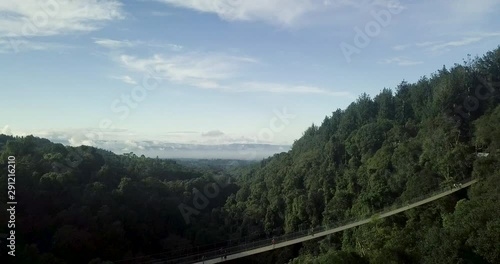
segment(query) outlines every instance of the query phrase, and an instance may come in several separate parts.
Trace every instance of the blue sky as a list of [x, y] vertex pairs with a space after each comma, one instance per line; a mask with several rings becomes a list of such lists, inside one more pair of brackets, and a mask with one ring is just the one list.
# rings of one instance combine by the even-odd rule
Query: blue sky
[[5, 0], [0, 2], [0, 86], [2, 91], [1, 104], [0, 132], [18, 135], [32, 134], [67, 142], [72, 145], [86, 144], [99, 146], [103, 141], [122, 141], [133, 150], [144, 140], [159, 142], [205, 144], [252, 143], [292, 144], [311, 123], [320, 124], [324, 117], [338, 108], [345, 108], [363, 92], [374, 95], [384, 88], [395, 88], [403, 79], [412, 82], [442, 67], [460, 63], [467, 54], [480, 55], [500, 45], [500, 2], [495, 0], [396, 1], [382, 0], [142, 0], [138, 1], [100, 0], [75, 1], [67, 0]]

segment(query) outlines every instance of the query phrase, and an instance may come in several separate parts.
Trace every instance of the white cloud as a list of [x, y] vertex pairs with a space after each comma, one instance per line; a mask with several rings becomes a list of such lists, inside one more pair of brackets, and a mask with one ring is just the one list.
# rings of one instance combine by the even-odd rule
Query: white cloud
[[318, 22], [323, 23], [326, 16], [329, 17], [333, 23], [337, 23], [345, 17], [356, 20], [349, 11], [365, 13], [376, 8], [389, 9], [407, 9], [399, 1], [389, 0], [155, 0], [176, 7], [186, 8], [201, 12], [214, 14], [227, 21], [258, 21], [282, 27], [291, 27]]
[[191, 84], [192, 85], [199, 88], [206, 89], [217, 89], [221, 90], [228, 89], [215, 81], [205, 80], [195, 80], [197, 81], [192, 81]]
[[441, 41], [427, 41], [425, 42], [421, 42], [414, 44], [418, 47], [424, 47], [433, 46], [437, 44], [444, 43]]
[[119, 59], [121, 65], [131, 70], [145, 73], [153, 71], [161, 77], [166, 78], [171, 81], [190, 84], [191, 85], [203, 84], [208, 86], [215, 85], [214, 81], [227, 79], [234, 75], [235, 71], [244, 63], [249, 63], [257, 61], [251, 58], [239, 57], [217, 54], [213, 54], [191, 53], [167, 58], [161, 55], [155, 55], [150, 58], [142, 59], [127, 55], [121, 55]]
[[128, 48], [137, 46], [138, 45], [142, 43], [138, 41], [121, 40], [103, 39], [95, 39], [94, 43], [107, 48], [112, 49]]
[[240, 92], [257, 92], [280, 93], [308, 94], [322, 94], [336, 96], [351, 96], [350, 92], [334, 92], [323, 89], [318, 87], [302, 85], [293, 85], [276, 83], [260, 82], [246, 82], [235, 86], [235, 91]]
[[405, 44], [401, 45], [397, 45], [392, 47], [393, 50], [400, 51], [404, 50], [412, 46], [411, 44]]
[[211, 130], [213, 131], [209, 131], [205, 133], [203, 133], [200, 135], [203, 137], [220, 137], [225, 135], [226, 134], [219, 130]]
[[116, 76], [111, 78], [115, 79], [120, 80], [123, 82], [127, 84], [136, 85], [137, 83], [133, 78], [127, 75], [123, 75], [125, 76]]
[[148, 47], [157, 48], [169, 49], [169, 50], [178, 52], [179, 51], [183, 50], [185, 48], [181, 45], [173, 44], [169, 43], [165, 44], [151, 41], [149, 42], [142, 42], [141, 44]]
[[[24, 131], [16, 131], [15, 135], [22, 136], [32, 135], [47, 138], [59, 142], [69, 143], [77, 145], [82, 142], [84, 142], [88, 145], [96, 146], [94, 144], [100, 140], [122, 140], [130, 138], [132, 135], [128, 130], [115, 128], [115, 129], [90, 129], [76, 129], [54, 130], [32, 130], [28, 132]], [[102, 135], [102, 138], [98, 138], [97, 134], [98, 135]]]
[[114, 49], [135, 48], [133, 47], [143, 46], [159, 48], [167, 48], [173, 51], [179, 51], [183, 49], [183, 46], [175, 44], [169, 44], [171, 43], [165, 44], [157, 43], [150, 41], [149, 42], [136, 40], [133, 41], [129, 40], [118, 40], [102, 38], [96, 38], [95, 40], [94, 38], [94, 43], [106, 48], [110, 49]]
[[83, 145], [90, 146], [97, 146], [96, 142], [93, 141], [83, 135], [74, 135], [76, 136], [72, 136], [68, 139], [67, 139], [70, 146], [74, 146], [75, 147]]
[[118, 1], [114, 0], [109, 0], [53, 1], [25, 0], [20, 1], [14, 0], [1, 0], [0, 5], [0, 37], [19, 37], [48, 36], [78, 32], [86, 32], [96, 30], [101, 27], [103, 22], [111, 21], [117, 19], [124, 18], [121, 9], [122, 4]]
[[[194, 131], [177, 131], [185, 135], [181, 138], [171, 137], [168, 135], [140, 136], [127, 130], [121, 129], [112, 129], [103, 131], [103, 138], [99, 139], [88, 137], [88, 133], [97, 132], [97, 129], [82, 129], [51, 130], [31, 131], [28, 133], [15, 133], [16, 136], [25, 136], [32, 135], [48, 139], [55, 143], [59, 143], [75, 147], [83, 145], [91, 146], [101, 148], [112, 151], [118, 154], [126, 153], [131, 151], [139, 155], [144, 154], [151, 157], [159, 156], [173, 158], [187, 157], [202, 158], [233, 158], [240, 157], [246, 159], [250, 158], [265, 157], [284, 151], [288, 151], [290, 142], [271, 142], [264, 140], [260, 140], [256, 137], [250, 137], [242, 135], [228, 134], [222, 132], [218, 130], [209, 131], [205, 134], [212, 135], [203, 137], [201, 133]], [[5, 126], [1, 132], [10, 132], [9, 126]], [[282, 145], [260, 145], [262, 144], [284, 144]]]
[[[500, 37], [500, 32], [470, 32], [468, 33], [460, 33], [463, 37], [457, 40], [439, 41], [430, 41], [418, 42], [414, 44], [410, 44], [398, 45], [392, 47], [393, 50], [402, 51], [407, 49], [411, 47], [415, 47], [423, 49], [428, 51], [437, 52], [450, 50], [450, 48], [470, 45], [484, 40], [484, 39], [496, 37]], [[386, 60], [385, 59], [385, 63], [403, 62], [407, 59], [397, 57], [392, 59]]]
[[446, 50], [449, 48], [453, 47], [457, 47], [464, 46], [479, 42], [487, 38], [494, 37], [498, 37], [500, 36], [500, 32], [484, 32], [486, 33], [482, 33], [466, 34], [470, 36], [463, 38], [459, 40], [455, 40], [446, 42], [440, 41], [442, 42], [428, 42], [430, 47], [429, 50], [433, 51], [437, 51]]
[[481, 41], [483, 39], [480, 37], [468, 37], [470, 38], [466, 38], [456, 41], [451, 41], [440, 44], [434, 45], [429, 49], [432, 51], [436, 51], [448, 48], [449, 47], [457, 47], [467, 45]]
[[174, 44], [167, 44], [167, 48], [168, 47], [174, 51], [179, 51], [183, 49], [183, 46]]
[[163, 78], [175, 83], [180, 84], [187, 85], [203, 89], [219, 90], [229, 92], [255, 92], [278, 93], [311, 94], [322, 94], [326, 95], [352, 97], [349, 92], [336, 92], [314, 86], [306, 85], [294, 85], [270, 82], [250, 81], [241, 81], [240, 70], [243, 67], [259, 61], [251, 57], [231, 56], [222, 54], [202, 53], [189, 53], [168, 58], [161, 55], [155, 55], [149, 58], [139, 58], [128, 55], [122, 55], [118, 58], [118, 62], [129, 70], [145, 74], [149, 73], [158, 78]]
[[99, 0], [64, 1], [50, 0], [43, 1], [35, 0], [25, 0], [21, 1], [11, 0], [1, 0], [0, 5], [0, 53], [5, 53], [27, 51], [35, 51], [58, 50], [69, 47], [63, 44], [45, 42], [31, 39], [37, 37], [42, 37], [73, 33], [94, 31], [101, 28], [105, 22], [123, 18], [121, 7], [121, 3], [115, 0]]
[[58, 43], [48, 42], [37, 41], [33, 41], [26, 39], [0, 39], [0, 53], [20, 52], [35, 51], [41, 51], [56, 50], [61, 51], [61, 50], [70, 48], [70, 46], [68, 45]]
[[188, 8], [202, 12], [213, 13], [217, 14], [221, 19], [232, 21], [263, 21], [286, 26], [291, 25], [307, 13], [320, 8], [324, 5], [320, 1], [304, 0], [276, 0], [272, 1], [266, 0], [254, 0], [250, 1], [236, 0], [158, 0], [158, 1], [180, 7]]
[[0, 134], [11, 135], [12, 135], [12, 131], [9, 125], [5, 125], [0, 132]]
[[354, 8], [360, 10], [370, 10], [374, 8], [374, 7], [388, 9], [406, 9], [406, 7], [401, 4], [400, 1], [390, 0], [324, 0], [324, 6], [345, 7], [349, 7]]
[[409, 66], [421, 64], [424, 62], [422, 61], [418, 61], [412, 60], [408, 58], [404, 57], [393, 57], [380, 62], [380, 63], [385, 64], [395, 64], [401, 66]]

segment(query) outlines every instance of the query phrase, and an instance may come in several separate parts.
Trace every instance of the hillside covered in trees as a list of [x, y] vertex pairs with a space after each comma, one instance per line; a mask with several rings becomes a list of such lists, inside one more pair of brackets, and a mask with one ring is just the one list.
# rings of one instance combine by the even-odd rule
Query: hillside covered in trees
[[[16, 212], [16, 260], [21, 263], [99, 263], [103, 260], [110, 261], [128, 259], [178, 248], [188, 248], [209, 242], [222, 234], [217, 234], [217, 221], [211, 219], [212, 209], [223, 205], [227, 196], [235, 191], [236, 185], [230, 183], [230, 177], [215, 173], [215, 169], [198, 170], [179, 165], [176, 161], [139, 157], [132, 153], [120, 155], [91, 147], [83, 146], [76, 148], [52, 143], [48, 140], [31, 136], [23, 137], [0, 136], [1, 161], [7, 161], [9, 156], [14, 156], [16, 160], [16, 197], [18, 205]], [[193, 208], [193, 190], [203, 190], [206, 185], [215, 183], [225, 185], [217, 197], [213, 198], [205, 208], [199, 209], [192, 219], [187, 224], [179, 208], [180, 203]], [[2, 194], [0, 215], [1, 223], [6, 223], [8, 218], [6, 203], [7, 196]], [[7, 173], [0, 175], [0, 188], [7, 191]], [[7, 225], [1, 225], [0, 233], [7, 234]], [[7, 163], [0, 165], [2, 171], [7, 172]], [[2, 249], [2, 257], [6, 256], [4, 245]]]
[[[21, 263], [98, 263], [128, 259], [133, 263], [157, 257], [137, 258], [167, 251], [190, 248], [231, 239], [269, 237], [346, 219], [365, 216], [394, 203], [408, 200], [468, 178], [476, 178], [481, 180], [469, 189], [424, 206], [322, 239], [252, 257], [238, 262], [287, 263], [500, 263], [500, 50], [496, 49], [480, 58], [470, 59], [449, 69], [444, 68], [414, 83], [403, 82], [393, 91], [385, 88], [373, 98], [364, 94], [344, 110], [338, 109], [324, 119], [322, 125], [313, 125], [294, 143], [291, 151], [277, 154], [258, 163], [237, 168], [213, 169], [205, 163], [197, 167], [182, 165], [175, 161], [136, 156], [132, 153], [120, 155], [91, 147], [69, 147], [31, 136], [23, 137], [0, 136], [0, 170], [6, 173], [8, 156], [16, 156], [17, 238], [17, 261]], [[193, 211], [195, 195], [216, 183], [224, 187], [201, 209]], [[0, 220], [7, 219], [6, 196], [0, 198]], [[0, 174], [0, 188], [7, 191], [7, 173]], [[178, 209], [181, 203], [190, 214], [188, 218]], [[1, 225], [0, 233], [7, 233], [6, 225]]]
[[[265, 160], [258, 166], [241, 170], [244, 175], [240, 190], [229, 198], [224, 208], [228, 230], [249, 233], [253, 230], [264, 230], [270, 234], [293, 232], [304, 226], [312, 227], [354, 217], [367, 216], [372, 212], [397, 202], [411, 199], [471, 177], [480, 178], [480, 183], [472, 187], [469, 193], [463, 192], [411, 211], [333, 236], [320, 242], [305, 243], [294, 263], [500, 263], [500, 167], [500, 48], [481, 57], [450, 68], [444, 68], [429, 77], [423, 77], [416, 83], [403, 82], [393, 91], [386, 88], [373, 98], [363, 94], [345, 110], [337, 110], [325, 118], [320, 126], [313, 125], [295, 142], [291, 151]], [[262, 258], [268, 263], [283, 263], [298, 253], [287, 248], [270, 258]]]

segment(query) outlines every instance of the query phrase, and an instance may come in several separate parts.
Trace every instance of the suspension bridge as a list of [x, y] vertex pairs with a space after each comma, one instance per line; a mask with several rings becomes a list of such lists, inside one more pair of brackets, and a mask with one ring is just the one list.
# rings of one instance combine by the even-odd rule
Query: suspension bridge
[[206, 264], [219, 263], [237, 259], [265, 252], [303, 242], [323, 237], [368, 223], [376, 219], [382, 219], [434, 201], [468, 187], [477, 182], [477, 179], [469, 180], [457, 183], [450, 187], [436, 191], [420, 197], [415, 198], [402, 204], [398, 203], [373, 213], [371, 216], [361, 219], [352, 219], [332, 224], [327, 224], [312, 229], [295, 232], [272, 238], [260, 240], [223, 248], [180, 257], [172, 257], [143, 262], [134, 262], [137, 263], [165, 264], [181, 264], [195, 263]]

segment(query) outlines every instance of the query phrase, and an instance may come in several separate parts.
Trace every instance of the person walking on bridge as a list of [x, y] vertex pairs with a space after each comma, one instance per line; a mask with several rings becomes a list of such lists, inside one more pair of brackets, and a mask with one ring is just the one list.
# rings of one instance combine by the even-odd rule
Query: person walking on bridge
[[275, 240], [273, 237], [272, 241], [273, 249], [275, 248]]

